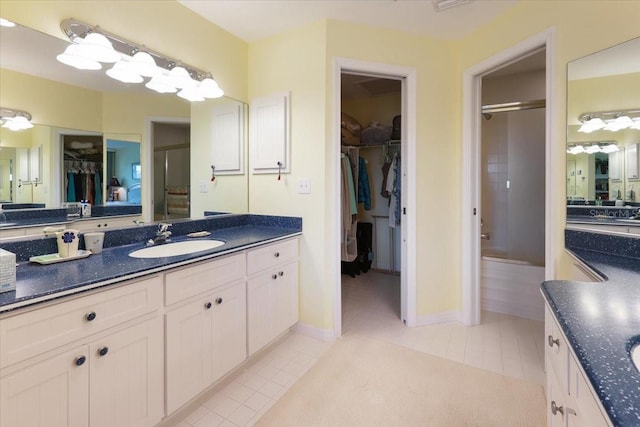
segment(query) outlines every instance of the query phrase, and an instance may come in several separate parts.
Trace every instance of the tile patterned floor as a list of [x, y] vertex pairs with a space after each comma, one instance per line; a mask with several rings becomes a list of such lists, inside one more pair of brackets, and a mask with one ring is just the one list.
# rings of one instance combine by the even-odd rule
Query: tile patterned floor
[[[343, 334], [361, 334], [508, 376], [544, 385], [544, 326], [542, 322], [497, 313], [483, 312], [481, 326], [467, 327], [457, 323], [447, 323], [411, 328], [404, 326], [400, 319], [400, 277], [371, 271], [353, 278], [343, 275]], [[159, 425], [163, 427], [225, 427], [252, 426], [332, 345], [296, 333], [290, 332], [220, 384], [174, 416]]]

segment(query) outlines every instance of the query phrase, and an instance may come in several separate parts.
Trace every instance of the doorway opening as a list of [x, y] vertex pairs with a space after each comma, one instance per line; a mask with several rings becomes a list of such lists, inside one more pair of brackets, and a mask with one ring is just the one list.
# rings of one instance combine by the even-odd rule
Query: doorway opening
[[153, 150], [153, 221], [164, 221], [190, 217], [190, 122], [165, 122], [151, 121], [152, 135], [151, 139]]
[[544, 317], [544, 304], [538, 288], [544, 280], [545, 248], [545, 82], [546, 73], [544, 48], [497, 70], [482, 76], [481, 165], [481, 310], [514, 315], [542, 321]]
[[[379, 150], [377, 154], [379, 160], [383, 160], [387, 153], [392, 160], [394, 155], [393, 150], [398, 150], [401, 187], [399, 198], [399, 226], [395, 227], [399, 244], [399, 253], [392, 254], [392, 235], [388, 229], [389, 218], [387, 218], [385, 236], [381, 236], [380, 242], [387, 241], [388, 256], [384, 265], [384, 259], [377, 260], [374, 252], [371, 259], [368, 249], [372, 252], [378, 242], [377, 236], [374, 243], [374, 227], [376, 219], [370, 216], [371, 241], [363, 261], [370, 261], [366, 268], [377, 267], [386, 268], [387, 272], [376, 275], [387, 274], [394, 277], [394, 268], [401, 274], [394, 279], [400, 282], [399, 303], [391, 302], [396, 314], [399, 306], [399, 316], [396, 318], [410, 326], [416, 326], [415, 233], [415, 149], [416, 109], [416, 70], [412, 68], [353, 60], [344, 58], [337, 58], [334, 63], [334, 123], [341, 123], [343, 78], [360, 81], [360, 86], [375, 86], [369, 90], [385, 92], [387, 86], [400, 87], [400, 111], [385, 120], [392, 121], [386, 125], [393, 127], [393, 118], [399, 115], [400, 143], [395, 143], [400, 148], [392, 147], [391, 139], [377, 148], [360, 148], [361, 153], [374, 149], [369, 155], [375, 158], [374, 150]], [[336, 126], [334, 132], [335, 142], [332, 148], [334, 174], [333, 231], [335, 269], [334, 284], [334, 321], [332, 333], [328, 331], [324, 332], [335, 338], [340, 337], [343, 331], [342, 278], [342, 258], [343, 249], [353, 254], [358, 252], [356, 242], [345, 240], [353, 245], [349, 248], [342, 247], [343, 235], [348, 229], [342, 225], [347, 224], [352, 235], [358, 234], [357, 226], [342, 221], [341, 185], [342, 181], [342, 141], [341, 126]], [[382, 183], [370, 183], [370, 192], [380, 192]], [[382, 177], [381, 165], [370, 164], [367, 172], [373, 168]], [[352, 163], [359, 164], [360, 152]], [[378, 222], [382, 227], [385, 218], [379, 218]], [[344, 275], [351, 279], [348, 268]]]
[[403, 322], [401, 306], [402, 238], [403, 221], [401, 212], [402, 192], [401, 120], [402, 100], [402, 79], [348, 73], [341, 73], [341, 199], [342, 223], [341, 260], [343, 333], [358, 328], [364, 318], [378, 317]]
[[[541, 298], [531, 306], [527, 306], [528, 301], [539, 297], [538, 289], [541, 282], [554, 277], [554, 226], [555, 206], [553, 185], [556, 181], [553, 155], [555, 106], [553, 89], [555, 81], [553, 70], [554, 46], [554, 30], [550, 29], [518, 44], [464, 71], [463, 148], [463, 200], [462, 317], [465, 325], [478, 325], [481, 319], [481, 310], [493, 304], [493, 309], [535, 319], [542, 319], [543, 307]], [[483, 262], [482, 255], [489, 257], [492, 249], [496, 252], [492, 258], [498, 258], [500, 269], [516, 266], [520, 270], [525, 267], [537, 267], [536, 271], [510, 273], [519, 280], [530, 277], [530, 283], [516, 290], [511, 288], [487, 291], [482, 287]], [[508, 151], [503, 153], [504, 164], [500, 164], [499, 143], [495, 143], [497, 153], [486, 147], [483, 154], [483, 138], [488, 137], [511, 139], [521, 142], [514, 146], [512, 153], [518, 159], [534, 156], [538, 160], [536, 165], [517, 160], [511, 169], [525, 172], [514, 181], [508, 174]], [[495, 93], [510, 93], [511, 99], [485, 102], [487, 95], [484, 90], [498, 87]], [[536, 230], [535, 243], [516, 244], [529, 226]], [[496, 202], [483, 202], [484, 191], [496, 193], [505, 200], [502, 207]], [[524, 86], [515, 75], [527, 72], [540, 75]], [[480, 240], [492, 235], [486, 228], [494, 227], [505, 228], [492, 240]], [[523, 213], [521, 218], [517, 212], [531, 209], [537, 225], [532, 227], [528, 224], [529, 212]], [[528, 181], [536, 181], [544, 186], [536, 186], [535, 195], [527, 193]], [[505, 111], [500, 112], [494, 104], [511, 103]], [[545, 66], [535, 72], [532, 63], [536, 62]], [[493, 105], [493, 111], [486, 109], [483, 114], [482, 105]], [[492, 292], [494, 301], [490, 302], [484, 299]], [[541, 99], [545, 102], [545, 110], [539, 109]], [[505, 206], [513, 206], [514, 212], [505, 211]], [[524, 262], [504, 263], [505, 253], [507, 260]], [[532, 134], [535, 142], [527, 139]], [[505, 132], [497, 131], [501, 126]], [[518, 249], [509, 250], [510, 246]], [[485, 213], [490, 220], [484, 218]]]

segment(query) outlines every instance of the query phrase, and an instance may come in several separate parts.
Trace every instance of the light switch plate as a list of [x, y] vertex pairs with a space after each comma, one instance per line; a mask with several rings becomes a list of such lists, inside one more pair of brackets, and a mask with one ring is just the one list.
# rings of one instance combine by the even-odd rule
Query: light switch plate
[[200, 181], [199, 185], [199, 189], [200, 193], [207, 193], [208, 189], [207, 186], [207, 182], [205, 181]]
[[311, 192], [311, 186], [310, 179], [308, 178], [300, 178], [298, 182], [298, 193], [301, 194], [310, 194]]

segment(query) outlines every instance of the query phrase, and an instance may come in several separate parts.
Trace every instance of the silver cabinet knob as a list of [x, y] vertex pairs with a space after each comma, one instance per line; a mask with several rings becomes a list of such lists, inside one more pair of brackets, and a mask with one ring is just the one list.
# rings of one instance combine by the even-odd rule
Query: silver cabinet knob
[[553, 347], [554, 344], [558, 346], [559, 348], [559, 339], [556, 339], [554, 340], [552, 335], [549, 335], [548, 338], [548, 343], [549, 347]]
[[555, 414], [559, 413], [564, 415], [564, 411], [562, 406], [560, 406], [558, 407], [554, 400], [551, 403], [551, 411], [553, 415], [557, 415]]

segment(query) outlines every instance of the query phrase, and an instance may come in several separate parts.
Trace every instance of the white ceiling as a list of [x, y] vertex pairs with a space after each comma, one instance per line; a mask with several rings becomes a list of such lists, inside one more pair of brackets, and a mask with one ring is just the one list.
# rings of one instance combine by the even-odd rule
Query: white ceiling
[[471, 0], [467, 3], [440, 12], [436, 12], [433, 2], [429, 0], [240, 0], [177, 0], [182, 4], [212, 22], [245, 41], [252, 42], [324, 19], [332, 19], [387, 28], [444, 39], [458, 39], [488, 23], [520, 0]]

